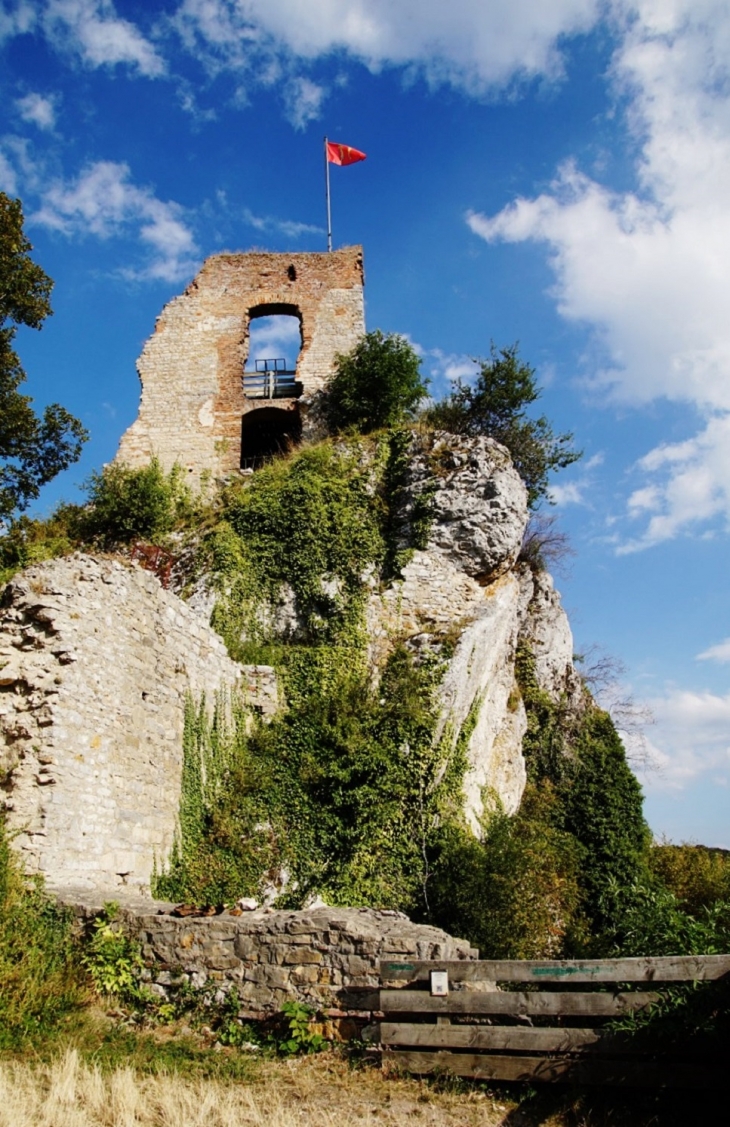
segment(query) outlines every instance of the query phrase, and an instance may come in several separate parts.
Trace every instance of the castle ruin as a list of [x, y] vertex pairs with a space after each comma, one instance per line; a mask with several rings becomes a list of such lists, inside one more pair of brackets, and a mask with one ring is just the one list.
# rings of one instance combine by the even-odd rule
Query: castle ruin
[[[156, 455], [165, 471], [177, 463], [187, 470], [194, 484], [204, 472], [218, 478], [254, 465], [298, 442], [312, 397], [323, 388], [333, 373], [337, 354], [349, 352], [365, 332], [363, 287], [364, 283], [362, 246], [352, 246], [329, 253], [223, 253], [208, 258], [193, 282], [164, 308], [137, 364], [143, 391], [137, 419], [122, 437], [117, 460], [133, 468], [144, 466]], [[250, 325], [257, 318], [279, 314], [294, 315], [300, 323], [301, 349], [295, 369], [287, 370], [274, 360], [249, 364]]]

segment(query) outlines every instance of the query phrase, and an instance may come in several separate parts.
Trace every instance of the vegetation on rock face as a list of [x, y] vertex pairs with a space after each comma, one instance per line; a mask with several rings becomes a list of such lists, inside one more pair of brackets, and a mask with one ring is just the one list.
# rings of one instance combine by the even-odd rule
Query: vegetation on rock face
[[50, 296], [53, 282], [30, 257], [31, 245], [24, 233], [22, 204], [0, 191], [0, 526], [37, 497], [42, 486], [78, 459], [87, 434], [81, 423], [58, 404], [48, 405], [41, 418], [34, 413], [31, 399], [18, 390], [26, 378], [13, 345], [18, 326], [24, 325], [37, 330], [51, 313]]
[[451, 394], [430, 408], [425, 416], [431, 424], [452, 433], [472, 436], [483, 435], [493, 438], [509, 449], [512, 459], [528, 490], [528, 503], [532, 509], [548, 497], [550, 473], [571, 465], [581, 457], [581, 452], [572, 447], [573, 434], [556, 435], [547, 417], [529, 418], [525, 410], [541, 396], [533, 368], [519, 358], [517, 345], [498, 350], [492, 345], [490, 358], [479, 361], [480, 370], [475, 383], [467, 384], [457, 381]]
[[[430, 657], [417, 662], [405, 646], [396, 643], [376, 685], [366, 662], [365, 602], [387, 559], [392, 561], [393, 507], [397, 502], [392, 462], [400, 452], [396, 434], [312, 447], [266, 468], [224, 500], [222, 519], [204, 546], [220, 592], [213, 620], [235, 658], [276, 665], [288, 704], [270, 723], [247, 723], [238, 709], [222, 701], [211, 723], [192, 703], [187, 716], [180, 841], [168, 872], [157, 878], [158, 893], [213, 902], [247, 894], [260, 895], [266, 883], [286, 885], [281, 902], [298, 905], [315, 893], [336, 904], [366, 904], [422, 910], [427, 899], [428, 869], [436, 825], [457, 802], [464, 767], [458, 734], [450, 731], [434, 742], [437, 714], [435, 692], [449, 648], [445, 639]], [[289, 596], [290, 635], [284, 638], [272, 627], [283, 593]]]

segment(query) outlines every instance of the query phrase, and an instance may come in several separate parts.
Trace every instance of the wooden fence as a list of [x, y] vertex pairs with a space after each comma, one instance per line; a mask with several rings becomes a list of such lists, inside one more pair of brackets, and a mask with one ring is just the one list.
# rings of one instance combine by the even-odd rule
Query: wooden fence
[[419, 1074], [439, 1072], [482, 1079], [514, 1081], [561, 1081], [579, 1084], [603, 1083], [654, 1086], [715, 1087], [726, 1080], [726, 1061], [715, 1061], [686, 1047], [659, 1048], [648, 1038], [612, 1031], [606, 1024], [656, 1003], [660, 996], [659, 986], [719, 979], [730, 972], [730, 955], [693, 957], [631, 958], [611, 960], [411, 962], [380, 961], [379, 1007], [385, 1018], [370, 1031], [370, 1039], [380, 1040], [384, 1058], [406, 1071]]

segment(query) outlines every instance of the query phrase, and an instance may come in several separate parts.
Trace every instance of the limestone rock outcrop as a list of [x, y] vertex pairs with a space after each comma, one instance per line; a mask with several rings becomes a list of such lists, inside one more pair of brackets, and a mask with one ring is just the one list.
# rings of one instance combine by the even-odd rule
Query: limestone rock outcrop
[[514, 814], [519, 805], [527, 778], [521, 743], [528, 723], [514, 669], [518, 644], [527, 644], [534, 653], [538, 684], [557, 701], [564, 695], [576, 700], [582, 691], [572, 663], [573, 643], [569, 623], [550, 575], [517, 562], [528, 518], [526, 489], [505, 448], [490, 439], [438, 434], [424, 439], [416, 434], [408, 471], [404, 505], [405, 517], [416, 510], [418, 497], [431, 496], [431, 521], [427, 546], [415, 552], [400, 576], [385, 592], [372, 595], [367, 611], [372, 663], [381, 664], [394, 637], [404, 638], [414, 650], [431, 646], [446, 635], [456, 643], [439, 690], [442, 710], [437, 739], [448, 725], [454, 733], [470, 722], [464, 795], [465, 813], [477, 833], [486, 801]]
[[150, 573], [114, 559], [79, 554], [30, 567], [6, 586], [0, 610], [0, 774], [10, 828], [23, 855], [27, 871], [43, 873], [52, 886], [100, 887], [110, 894], [120, 887], [147, 889], [155, 859], [165, 859], [172, 844], [179, 808], [185, 694], [212, 700], [219, 689], [242, 686], [264, 713], [276, 708], [274, 672], [263, 667], [245, 669], [230, 660], [219, 637]]
[[408, 471], [406, 487], [414, 499], [427, 488], [432, 494], [430, 503], [433, 519], [428, 549], [440, 552], [456, 569], [481, 582], [490, 581], [513, 566], [519, 553], [527, 520], [527, 491], [506, 449], [491, 438], [458, 436], [438, 432], [431, 436], [415, 436]]

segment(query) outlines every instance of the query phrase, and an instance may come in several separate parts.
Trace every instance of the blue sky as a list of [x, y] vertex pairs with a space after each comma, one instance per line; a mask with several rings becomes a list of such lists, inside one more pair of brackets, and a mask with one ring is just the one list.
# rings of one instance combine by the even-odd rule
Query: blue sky
[[[577, 552], [560, 584], [580, 652], [596, 646], [626, 667], [605, 697], [652, 709], [643, 740], [626, 737], [645, 786], [649, 821], [656, 834], [730, 846], [730, 598], [727, 578], [730, 456], [730, 9], [726, 0], [450, 0], [0, 0], [0, 189], [22, 198], [37, 259], [55, 280], [54, 315], [40, 333], [20, 332], [19, 347], [37, 405], [57, 400], [82, 417], [92, 435], [81, 463], [47, 490], [39, 510], [45, 511], [115, 453], [119, 437], [135, 416], [139, 391], [134, 363], [162, 305], [186, 285], [206, 255], [225, 249], [325, 250], [322, 135], [366, 151], [366, 162], [332, 170], [334, 244], [364, 243], [368, 326], [409, 335], [437, 392], [470, 369], [470, 358], [517, 341], [545, 387], [541, 405], [559, 430], [572, 430], [586, 456], [555, 482], [556, 511]], [[263, 348], [286, 354], [287, 342], [269, 337]]]

